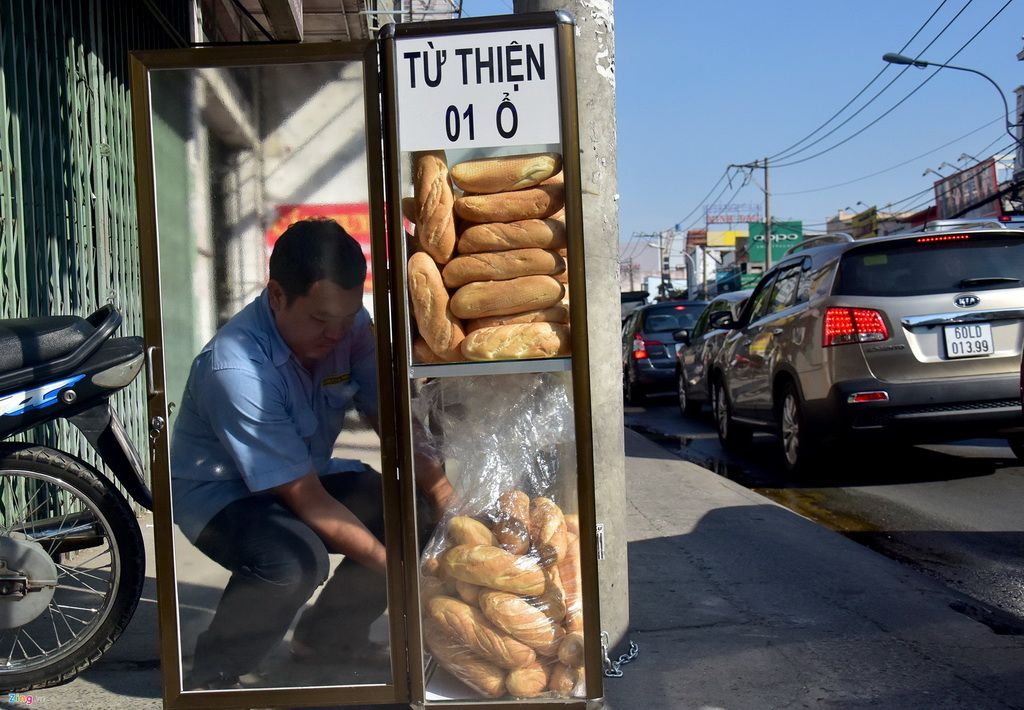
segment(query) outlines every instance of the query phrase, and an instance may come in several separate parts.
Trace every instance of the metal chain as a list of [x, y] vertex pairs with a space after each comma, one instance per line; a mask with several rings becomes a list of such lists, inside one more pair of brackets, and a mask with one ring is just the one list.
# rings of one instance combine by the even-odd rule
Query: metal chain
[[605, 677], [623, 677], [622, 666], [633, 661], [638, 657], [639, 651], [638, 645], [632, 640], [629, 641], [629, 650], [625, 653], [620, 655], [617, 660], [613, 662], [608, 655], [609, 644], [610, 642], [608, 632], [601, 631], [601, 643]]

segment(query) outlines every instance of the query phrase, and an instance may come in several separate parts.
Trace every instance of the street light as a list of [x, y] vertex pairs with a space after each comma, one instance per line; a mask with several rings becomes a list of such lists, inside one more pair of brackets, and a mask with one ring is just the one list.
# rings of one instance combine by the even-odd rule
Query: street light
[[[689, 260], [694, 277], [696, 278], [698, 270], [694, 257], [683, 250], [680, 255]], [[649, 241], [646, 246], [654, 248], [660, 248], [660, 245]], [[689, 296], [691, 289], [689, 274], [687, 276], [687, 292]], [[702, 290], [706, 288], [706, 286], [702, 284]]]
[[938, 172], [934, 169], [930, 168], [926, 168], [922, 174], [922, 178], [923, 177], [930, 173], [937, 175], [938, 177], [943, 178], [947, 177]]
[[1009, 116], [1009, 110], [1005, 95], [996, 82], [986, 74], [976, 69], [928, 61], [909, 57], [896, 53], [889, 52], [883, 55], [883, 61], [894, 64], [909, 65], [920, 68], [930, 66], [953, 69], [973, 73], [985, 79], [995, 87], [1004, 106], [1004, 112], [1006, 131], [1017, 145], [1024, 147], [1024, 143], [1010, 130], [1018, 125], [1011, 123]]

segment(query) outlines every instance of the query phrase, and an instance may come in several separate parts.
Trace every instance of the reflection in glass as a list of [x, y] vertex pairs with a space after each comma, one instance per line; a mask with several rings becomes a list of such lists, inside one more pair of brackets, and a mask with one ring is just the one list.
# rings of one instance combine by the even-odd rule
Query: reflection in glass
[[166, 386], [171, 418], [171, 480], [180, 650], [184, 689], [390, 683], [377, 407], [376, 360], [368, 263], [369, 221], [362, 65], [355, 61], [260, 67], [152, 70], [150, 77]]
[[428, 542], [421, 557], [420, 580], [428, 700], [498, 698], [583, 697], [583, 637], [575, 440], [571, 381], [569, 373], [529, 373], [514, 375], [484, 375], [415, 381], [414, 414], [423, 425], [420, 436], [442, 453], [457, 496]]

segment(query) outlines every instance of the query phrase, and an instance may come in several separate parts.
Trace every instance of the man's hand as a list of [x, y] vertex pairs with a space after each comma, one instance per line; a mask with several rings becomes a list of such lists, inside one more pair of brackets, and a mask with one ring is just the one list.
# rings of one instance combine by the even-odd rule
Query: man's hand
[[432, 450], [417, 448], [414, 457], [414, 465], [417, 484], [429, 503], [436, 519], [440, 520], [444, 513], [457, 504], [456, 494], [444, 470], [443, 466]]
[[386, 574], [386, 551], [384, 546], [348, 508], [328, 493], [315, 472], [310, 472], [301, 478], [272, 489], [289, 509], [320, 536], [331, 552], [344, 554], [362, 565], [382, 574]]

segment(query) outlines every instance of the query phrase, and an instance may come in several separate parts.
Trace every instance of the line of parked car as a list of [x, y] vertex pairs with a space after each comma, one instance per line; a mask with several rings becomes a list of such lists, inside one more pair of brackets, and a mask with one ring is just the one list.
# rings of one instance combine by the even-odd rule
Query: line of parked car
[[639, 404], [647, 394], [675, 390], [683, 415], [693, 415], [710, 402], [721, 444], [728, 449], [744, 446], [756, 430], [778, 434], [784, 467], [794, 474], [812, 474], [831, 445], [856, 439], [914, 444], [982, 437], [1006, 438], [1016, 458], [1024, 460], [1024, 356], [1024, 231], [994, 225], [960, 226], [860, 240], [837, 234], [805, 241], [772, 267], [752, 290], [721, 295], [708, 303], [688, 301], [655, 303], [633, 312], [623, 323], [623, 378], [626, 401]]

